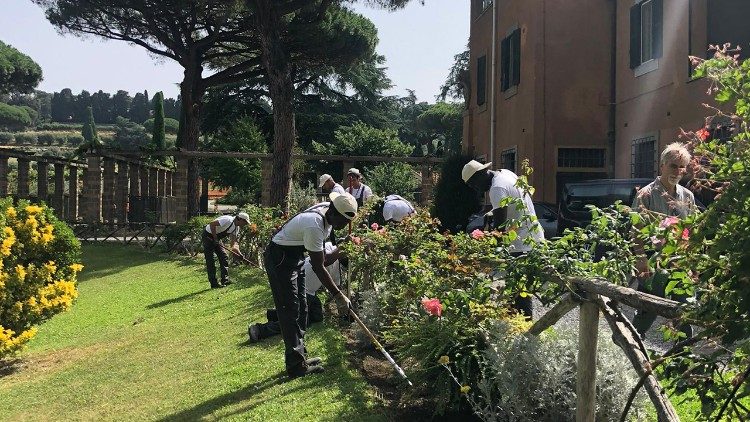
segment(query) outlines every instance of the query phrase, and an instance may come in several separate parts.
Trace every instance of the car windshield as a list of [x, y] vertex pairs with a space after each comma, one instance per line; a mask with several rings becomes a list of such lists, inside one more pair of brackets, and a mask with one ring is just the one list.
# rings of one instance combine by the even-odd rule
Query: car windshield
[[609, 187], [606, 185], [598, 185], [573, 185], [568, 187], [567, 202], [568, 208], [572, 211], [582, 211], [586, 210], [586, 205], [595, 205], [598, 207], [605, 207], [609, 205], [608, 192]]

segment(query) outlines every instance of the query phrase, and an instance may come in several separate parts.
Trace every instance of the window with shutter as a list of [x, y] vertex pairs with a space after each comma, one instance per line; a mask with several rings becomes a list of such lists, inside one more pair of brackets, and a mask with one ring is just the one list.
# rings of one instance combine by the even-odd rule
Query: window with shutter
[[477, 105], [480, 106], [485, 104], [486, 98], [486, 56], [482, 56], [477, 59], [477, 69], [476, 73], [477, 79]]
[[521, 47], [520, 43], [521, 35], [521, 29], [517, 28], [501, 41], [501, 90], [505, 91], [520, 84], [520, 53]]
[[630, 65], [631, 69], [635, 69], [644, 64], [662, 56], [663, 52], [663, 0], [642, 0], [630, 8]]

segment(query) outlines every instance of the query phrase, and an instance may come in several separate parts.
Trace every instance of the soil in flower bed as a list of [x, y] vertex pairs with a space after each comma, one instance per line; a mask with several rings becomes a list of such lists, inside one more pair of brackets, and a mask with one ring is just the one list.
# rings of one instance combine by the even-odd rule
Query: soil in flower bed
[[378, 398], [388, 410], [388, 416], [390, 420], [399, 421], [403, 420], [416, 421], [451, 421], [472, 422], [481, 420], [468, 410], [464, 412], [434, 416], [434, 404], [425, 399], [404, 394], [404, 389], [409, 388], [379, 351], [368, 341], [362, 341], [359, 337], [365, 334], [358, 334], [358, 327], [355, 322], [350, 325], [334, 316], [333, 319], [338, 321], [346, 338], [346, 345], [349, 352], [347, 356], [351, 365], [358, 369], [365, 379], [375, 390]]

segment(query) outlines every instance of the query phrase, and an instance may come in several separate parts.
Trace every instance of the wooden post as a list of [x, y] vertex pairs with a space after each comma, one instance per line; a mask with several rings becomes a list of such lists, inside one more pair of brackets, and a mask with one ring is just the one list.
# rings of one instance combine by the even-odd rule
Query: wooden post
[[610, 308], [611, 302], [608, 298], [600, 298], [599, 303], [604, 316], [612, 330], [614, 342], [623, 350], [630, 361], [639, 377], [646, 377], [643, 387], [646, 391], [655, 407], [659, 421], [670, 422], [679, 422], [679, 418], [674, 408], [664, 392], [658, 381], [652, 372], [652, 367], [647, 356], [643, 352], [631, 331], [624, 322], [620, 321], [618, 315]]
[[64, 175], [65, 165], [61, 163], [54, 163], [54, 191], [52, 203], [54, 210], [56, 216], [61, 219], [65, 219], [64, 210], [64, 187], [65, 182]]
[[6, 156], [0, 156], [0, 196], [4, 197], [8, 195], [8, 175], [9, 167], [8, 162], [9, 158]]
[[47, 162], [39, 161], [37, 163], [37, 200], [39, 203], [43, 202], [49, 205], [48, 203], [49, 169], [49, 165]]
[[18, 158], [17, 192], [18, 198], [24, 199], [28, 199], [29, 195], [29, 175], [30, 161], [26, 158]]
[[267, 159], [261, 159], [261, 180], [262, 184], [261, 195], [261, 205], [266, 206], [270, 206], [271, 202], [270, 189], [271, 181], [273, 170], [273, 164], [271, 158]]
[[[579, 329], [579, 341], [577, 363], [576, 391], [577, 395], [576, 422], [595, 422], [596, 416], [596, 357], [598, 336], [599, 306], [595, 303], [587, 301], [582, 304], [580, 308]], [[596, 299], [597, 295], [588, 295], [589, 299]]]
[[79, 186], [78, 167], [74, 166], [69, 166], [69, 182], [68, 213], [67, 217], [68, 221], [77, 221], [78, 217], [79, 201], [78, 194], [79, 196]]

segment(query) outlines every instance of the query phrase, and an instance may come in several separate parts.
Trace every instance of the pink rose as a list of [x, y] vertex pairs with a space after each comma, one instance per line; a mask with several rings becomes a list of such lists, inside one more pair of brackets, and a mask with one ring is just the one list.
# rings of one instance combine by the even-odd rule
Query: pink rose
[[361, 244], [361, 238], [357, 236], [352, 236], [351, 239], [354, 244], [359, 245]]
[[679, 222], [679, 218], [675, 216], [669, 216], [662, 220], [661, 224], [660, 222], [660, 227], [662, 228], [666, 228], [678, 223]]
[[471, 233], [471, 237], [477, 240], [482, 239], [484, 236], [484, 232], [478, 229], [476, 229], [472, 232]]
[[684, 240], [689, 240], [690, 232], [688, 228], [684, 228], [681, 234], [681, 239]]
[[438, 298], [433, 299], [423, 298], [422, 303], [423, 308], [431, 315], [440, 317], [442, 313], [442, 306]]
[[378, 223], [372, 223], [371, 228], [372, 230], [376, 231], [380, 228], [379, 227]]
[[664, 244], [666, 240], [662, 239], [661, 239], [656, 236], [651, 236], [651, 238], [650, 239], [654, 247], [655, 246], [660, 246]]

